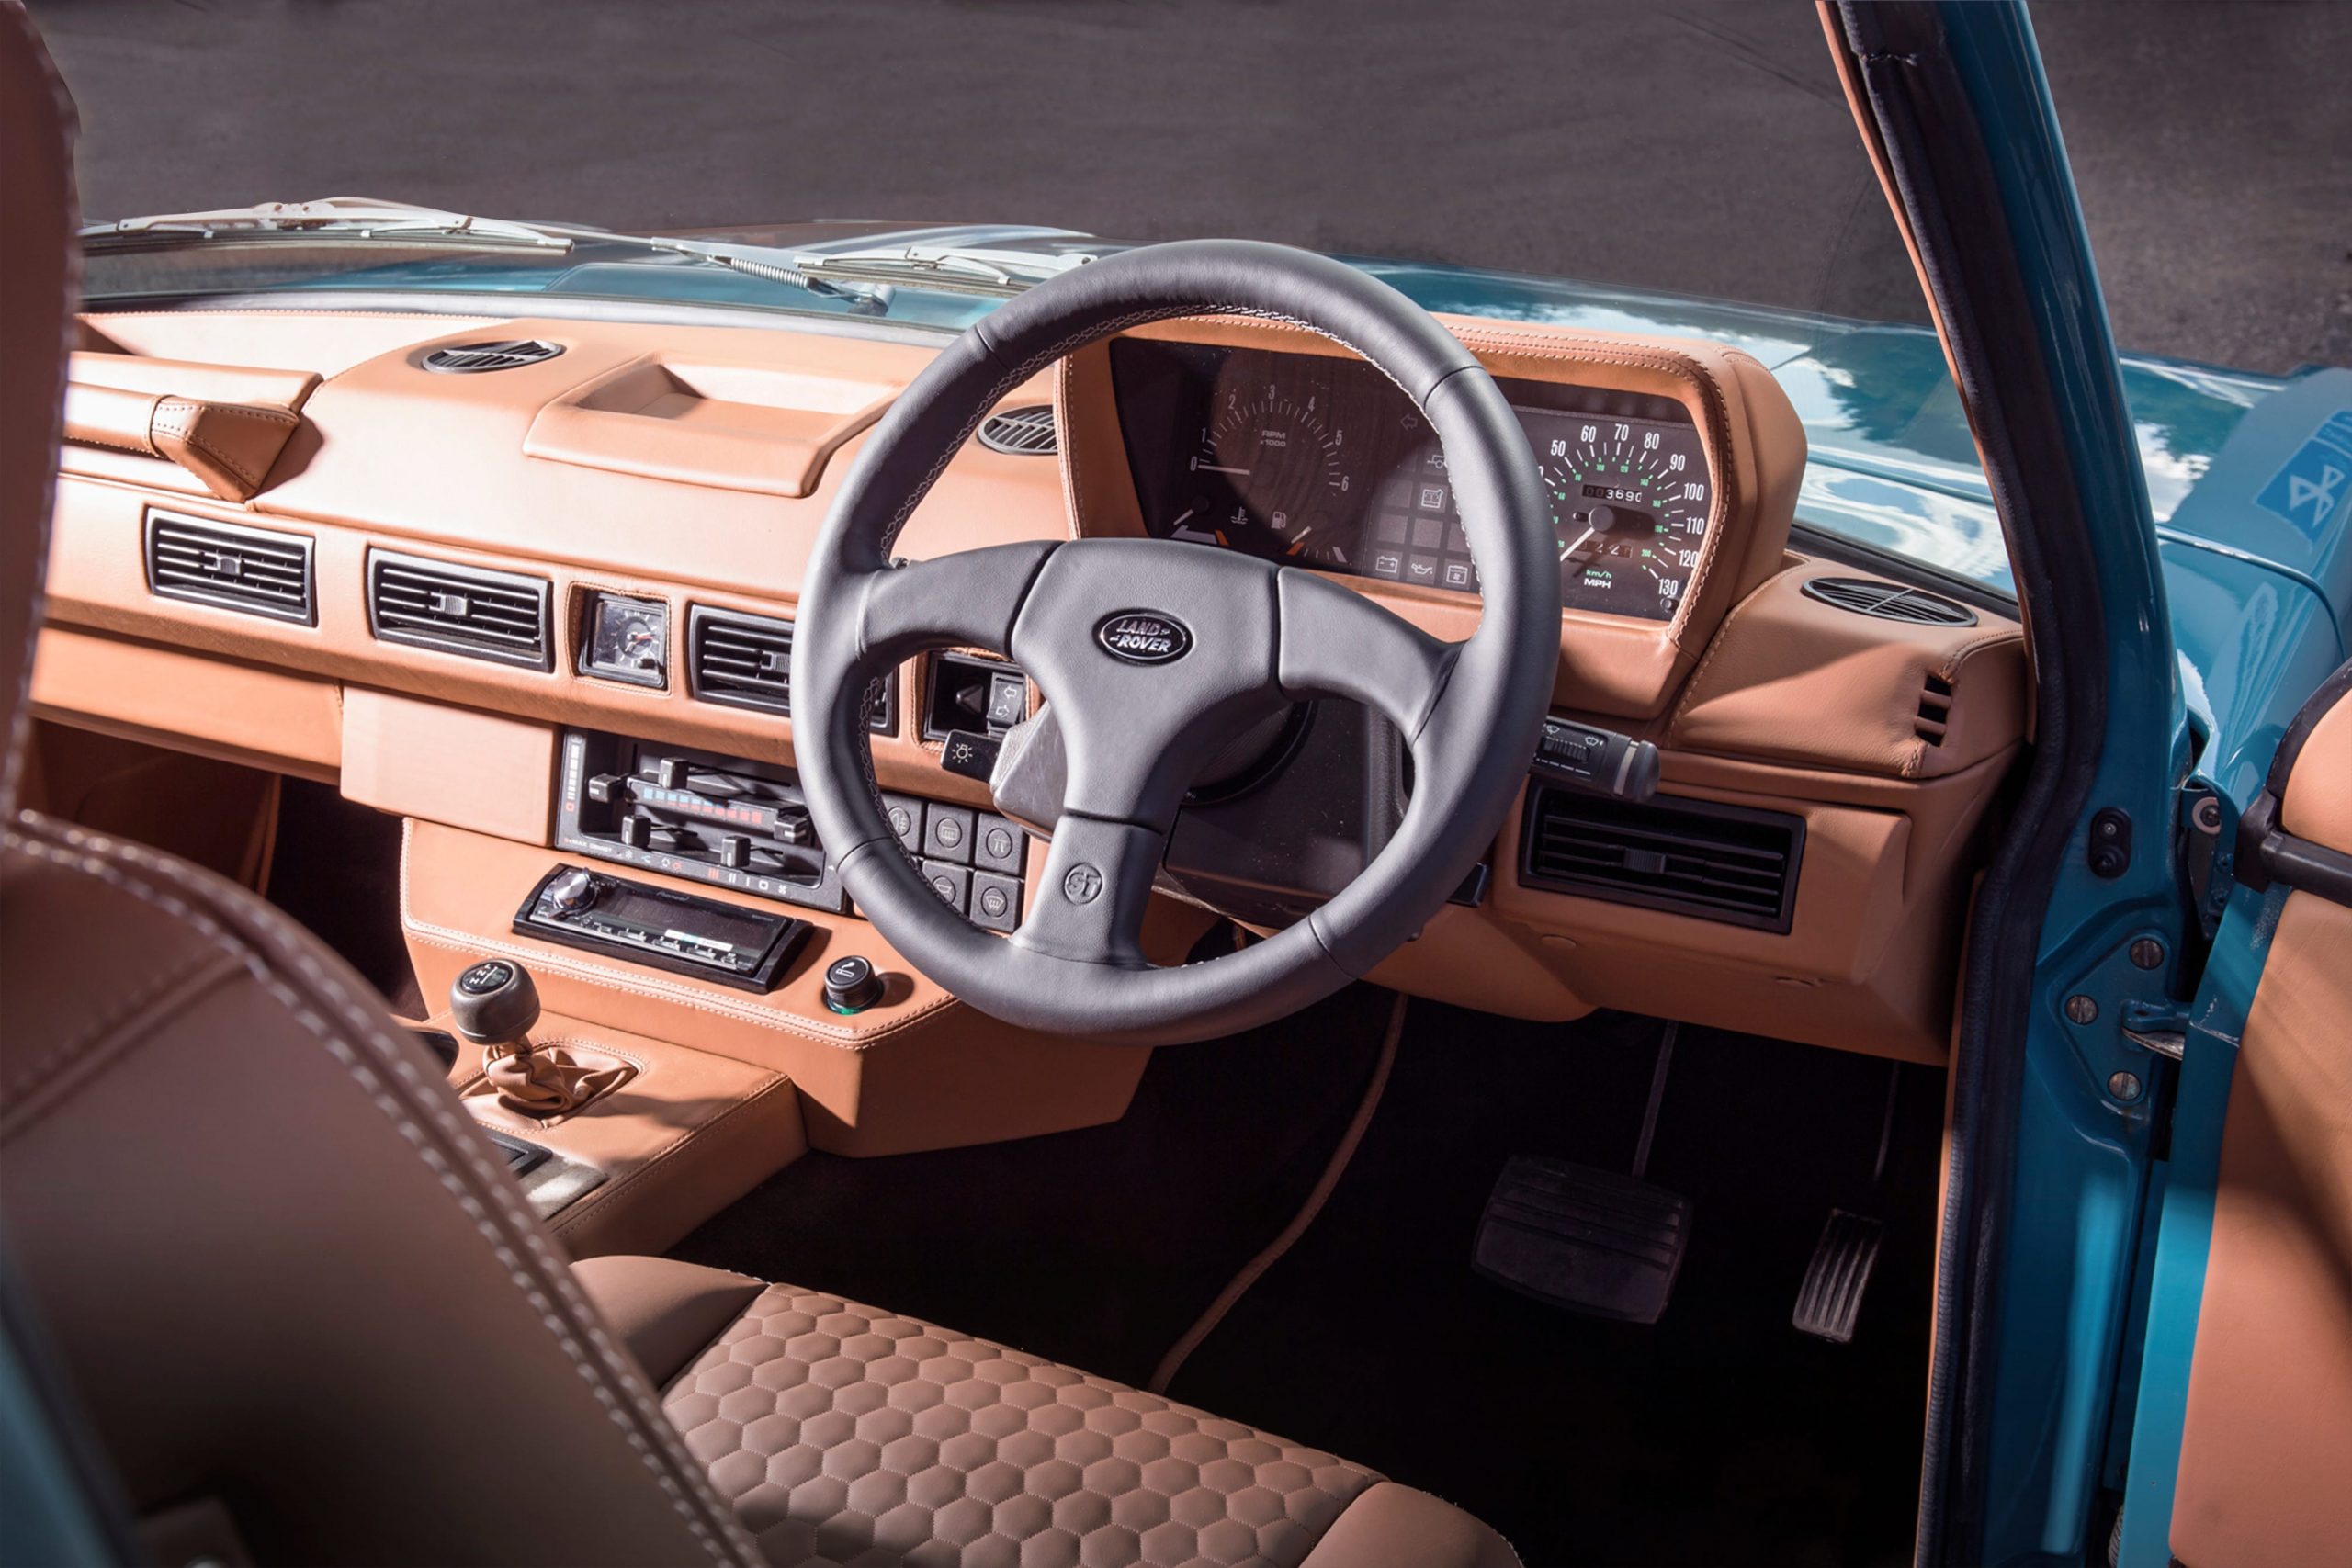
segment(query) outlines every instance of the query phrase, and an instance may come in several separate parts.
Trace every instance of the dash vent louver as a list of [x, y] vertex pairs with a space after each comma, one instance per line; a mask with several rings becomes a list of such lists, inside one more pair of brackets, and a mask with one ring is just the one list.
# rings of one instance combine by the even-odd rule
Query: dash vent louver
[[1925, 678], [1916, 722], [1916, 733], [1928, 746], [1939, 746], [1948, 731], [1955, 689], [1946, 681], [1932, 674]]
[[470, 344], [444, 346], [430, 350], [420, 362], [426, 370], [445, 374], [475, 374], [502, 371], [551, 359], [563, 353], [562, 346], [541, 340], [501, 340]]
[[547, 580], [375, 550], [368, 555], [367, 602], [372, 633], [377, 639], [546, 671], [550, 669], [550, 584]]
[[1807, 580], [1801, 590], [1806, 596], [1852, 613], [1892, 621], [1942, 626], [1963, 626], [1976, 625], [1978, 617], [1973, 610], [1955, 601], [1918, 589], [1877, 580], [1855, 578], [1826, 577]]
[[1027, 456], [1055, 456], [1058, 450], [1057, 429], [1053, 410], [1046, 405], [1030, 405], [992, 413], [980, 426], [978, 434], [982, 445], [1000, 453]]
[[1524, 813], [1521, 871], [1526, 885], [1785, 933], [1791, 927], [1804, 832], [1803, 818], [1670, 796], [1636, 804], [1536, 785]]
[[220, 608], [314, 626], [313, 540], [305, 536], [209, 521], [152, 510], [146, 514], [145, 563], [149, 591], [159, 597], [191, 601]]
[[[695, 604], [688, 608], [688, 665], [690, 695], [698, 700], [790, 716], [789, 671], [794, 626], [787, 621]], [[867, 728], [879, 734], [895, 730], [895, 710], [888, 681], [877, 681]]]

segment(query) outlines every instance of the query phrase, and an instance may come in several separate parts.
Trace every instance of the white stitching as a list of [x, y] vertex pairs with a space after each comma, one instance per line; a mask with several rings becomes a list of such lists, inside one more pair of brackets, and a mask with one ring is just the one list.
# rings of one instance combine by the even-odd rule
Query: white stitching
[[[140, 869], [188, 887], [199, 898], [212, 896], [176, 864], [137, 847], [28, 815], [19, 820], [62, 836], [71, 851], [32, 840], [12, 827], [0, 841], [36, 859], [78, 870], [173, 915], [242, 964], [341, 1064], [455, 1199], [695, 1536], [717, 1561], [758, 1562], [729, 1511], [717, 1512], [718, 1529], [697, 1515], [697, 1503], [679, 1479], [700, 1474], [665, 1416], [631, 1384], [631, 1371], [536, 1220], [490, 1165], [487, 1145], [453, 1123], [454, 1111], [425, 1091], [417, 1102], [469, 1167], [470, 1188], [354, 1045], [289, 986], [272, 973], [265, 957], [192, 904], [131, 878], [103, 857], [111, 854]], [[255, 900], [244, 908], [311, 983], [325, 994], [400, 1079], [423, 1089], [413, 1061], [382, 1048], [383, 1029], [302, 946], [302, 935], [274, 910]], [[502, 1210], [546, 1275], [536, 1278], [482, 1206], [485, 1194]], [[558, 1303], [571, 1310], [603, 1371], [584, 1354], [572, 1330], [558, 1314]], [[635, 1429], [614, 1393], [619, 1389], [654, 1436]]]

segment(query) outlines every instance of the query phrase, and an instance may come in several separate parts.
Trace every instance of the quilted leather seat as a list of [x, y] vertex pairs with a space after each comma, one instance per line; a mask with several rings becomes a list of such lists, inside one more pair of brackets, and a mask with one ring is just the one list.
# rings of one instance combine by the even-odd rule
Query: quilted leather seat
[[360, 977], [266, 903], [170, 857], [16, 810], [73, 288], [72, 114], [22, 7], [0, 7], [0, 1145], [1, 1277], [12, 1347], [51, 1359], [113, 1471], [104, 1505], [128, 1504], [144, 1540], [114, 1554], [172, 1562], [868, 1565], [1254, 1562], [1328, 1568], [1490, 1568], [1514, 1561], [1498, 1538], [1456, 1510], [1335, 1460], [1008, 1349], [825, 1297], [656, 1259], [604, 1259], [575, 1273], [423, 1047], [390, 1023]]
[[[1498, 1537], [1454, 1508], [1329, 1455], [1016, 1350], [834, 1297], [666, 1260], [603, 1258], [577, 1265], [576, 1272], [665, 1389], [662, 1405], [743, 1528], [779, 1568], [986, 1568], [989, 1565], [1273, 1564], [1505, 1565], [1515, 1561]], [[1378, 1539], [1369, 1549], [1346, 1544], [1357, 1534]], [[687, 1347], [725, 1324], [697, 1354]]]

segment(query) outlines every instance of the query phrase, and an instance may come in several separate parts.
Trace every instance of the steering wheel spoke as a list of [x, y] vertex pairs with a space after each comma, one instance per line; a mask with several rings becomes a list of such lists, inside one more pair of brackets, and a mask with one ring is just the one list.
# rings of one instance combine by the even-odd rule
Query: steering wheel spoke
[[1294, 699], [1330, 695], [1359, 702], [1381, 713], [1402, 731], [1409, 746], [1417, 747], [1446, 689], [1460, 647], [1428, 635], [1374, 601], [1327, 579], [1287, 568], [1278, 579], [1281, 626], [1278, 680], [1284, 694]]
[[861, 655], [868, 660], [890, 661], [926, 649], [951, 646], [978, 648], [1002, 653], [1010, 650], [1013, 627], [1041, 569], [1057, 546], [1053, 541], [1037, 541], [987, 547], [933, 559], [899, 563], [865, 577], [859, 628]]
[[1157, 871], [1167, 849], [1167, 833], [1157, 829], [1066, 812], [1056, 825], [1041, 882], [1021, 925], [1010, 941], [1024, 950], [1078, 963], [1131, 968], [1148, 966], [1140, 946], [1141, 927]]

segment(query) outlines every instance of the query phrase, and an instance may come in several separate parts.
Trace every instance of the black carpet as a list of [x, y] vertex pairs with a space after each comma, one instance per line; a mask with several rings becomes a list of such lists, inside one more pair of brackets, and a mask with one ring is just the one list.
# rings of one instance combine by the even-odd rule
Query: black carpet
[[1361, 985], [1299, 1016], [1239, 1036], [1157, 1052], [1125, 1119], [1111, 1126], [959, 1150], [864, 1160], [809, 1153], [689, 1235], [672, 1255], [876, 1303], [1138, 1385], [1238, 1269], [1290, 1219], [1321, 1172], [1366, 1084], [1394, 997]]
[[[1548, 1028], [1417, 1003], [1385, 1107], [1328, 1208], [1295, 1250], [1262, 1279], [1177, 1378], [1171, 1393], [1188, 1402], [1327, 1448], [1461, 1504], [1509, 1534], [1528, 1563], [1890, 1563], [1908, 1561], [1920, 1449], [1942, 1074], [1905, 1067], [1885, 1191], [1869, 1187], [1891, 1066], [1871, 1058], [1686, 1027], [1679, 1039], [1647, 1175], [1693, 1201], [1692, 1238], [1670, 1306], [1653, 1327], [1600, 1321], [1538, 1303], [1471, 1272], [1472, 1237], [1493, 1179], [1511, 1154], [1546, 1154], [1623, 1171], [1631, 1161], [1660, 1024], [1618, 1014]], [[1854, 1343], [1835, 1347], [1795, 1333], [1789, 1317], [1815, 1239], [1832, 1204], [1872, 1209], [1892, 1223]]]
[[282, 781], [278, 824], [266, 898], [360, 971], [395, 1012], [420, 1017], [440, 1009], [440, 999], [423, 1005], [401, 927], [399, 891], [402, 820], [345, 799], [335, 787], [289, 777]]

